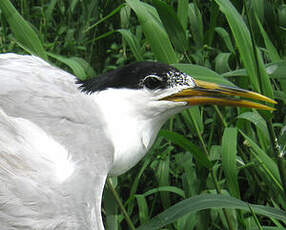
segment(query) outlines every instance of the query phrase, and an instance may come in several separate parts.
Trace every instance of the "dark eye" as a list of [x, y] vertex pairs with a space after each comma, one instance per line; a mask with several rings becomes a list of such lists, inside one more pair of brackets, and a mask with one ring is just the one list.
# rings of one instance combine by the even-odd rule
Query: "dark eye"
[[154, 89], [159, 88], [162, 84], [162, 82], [158, 77], [154, 76], [149, 76], [145, 78], [143, 82], [143, 85], [148, 88], [150, 89]]

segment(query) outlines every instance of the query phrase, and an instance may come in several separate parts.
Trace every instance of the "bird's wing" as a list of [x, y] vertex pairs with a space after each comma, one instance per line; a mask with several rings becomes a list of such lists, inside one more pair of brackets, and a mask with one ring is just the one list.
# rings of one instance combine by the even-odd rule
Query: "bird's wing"
[[76, 79], [73, 75], [52, 66], [37, 57], [11, 54], [0, 54], [0, 106], [9, 116], [20, 117], [31, 121], [39, 126], [56, 140], [68, 148], [73, 153], [78, 152], [74, 155], [86, 152], [94, 152], [102, 142], [97, 143], [97, 140], [106, 139], [102, 131], [105, 124], [101, 121], [101, 115], [92, 98], [79, 91], [78, 87], [75, 83]]
[[[8, 224], [14, 221], [32, 226], [56, 225], [63, 226], [68, 223], [83, 226], [88, 230], [92, 225], [96, 229], [103, 229], [101, 218], [101, 197], [106, 177], [112, 163], [113, 147], [102, 131], [105, 124], [99, 119], [101, 115], [91, 98], [80, 92], [75, 84], [75, 77], [63, 71], [52, 66], [38, 58], [31, 56], [24, 56], [12, 54], [0, 54], [0, 106], [4, 111], [0, 112], [1, 121], [0, 133], [0, 222]], [[60, 219], [66, 223], [56, 222]]]
[[[46, 204], [54, 201], [48, 199], [47, 195], [51, 195], [48, 179], [56, 169], [52, 162], [45, 160], [45, 154], [55, 154], [37, 144], [37, 138], [59, 148], [53, 150], [61, 150], [57, 143], [48, 137], [44, 131], [29, 121], [21, 118], [16, 118], [9, 116], [0, 109], [0, 207], [0, 222], [3, 229], [19, 229], [28, 228], [32, 229], [36, 228], [41, 229], [45, 229], [48, 223], [54, 230], [61, 222], [58, 218], [48, 222], [46, 217], [42, 218], [39, 208], [36, 206], [48, 207]], [[30, 138], [35, 136], [36, 139]], [[51, 182], [54, 183], [53, 179]]]

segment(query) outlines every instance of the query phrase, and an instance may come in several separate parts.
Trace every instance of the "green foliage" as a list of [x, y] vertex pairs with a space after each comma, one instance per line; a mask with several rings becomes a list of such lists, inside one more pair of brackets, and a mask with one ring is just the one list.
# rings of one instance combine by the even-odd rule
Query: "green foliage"
[[140, 230], [149, 230], [158, 229], [170, 223], [189, 212], [195, 212], [206, 209], [210, 208], [210, 207], [215, 209], [220, 208], [235, 208], [239, 209], [248, 210], [251, 208], [258, 214], [268, 215], [268, 216], [283, 220], [286, 218], [285, 213], [279, 210], [269, 207], [258, 205], [251, 205], [247, 203], [229, 196], [223, 195], [205, 194], [194, 196], [192, 198], [186, 199], [176, 204], [169, 209], [163, 212], [159, 215], [154, 218], [147, 224], [146, 224], [137, 229]]
[[[213, 229], [286, 229], [286, 203], [285, 140], [286, 64], [285, 60], [286, 48], [286, 1], [256, 0], [212, 0], [202, 1], [170, 0], [166, 1], [156, 0], [145, 1], [133, 0], [119, 1], [73, 0], [11, 1], [15, 8], [6, 0], [0, 0], [0, 52], [27, 52], [37, 55], [71, 71], [82, 79], [133, 61], [155, 60], [171, 64], [198, 79], [254, 90], [278, 100], [277, 110], [272, 113], [246, 109], [213, 106], [191, 108], [172, 118], [165, 124], [149, 154], [133, 169], [118, 178], [117, 190], [134, 225], [140, 229], [196, 229], [200, 230]], [[128, 229], [126, 221], [111, 197], [110, 192], [106, 191], [104, 199], [104, 211], [107, 229]]]
[[33, 29], [29, 26], [27, 21], [25, 21], [14, 7], [10, 2], [9, 0], [4, 0], [0, 2], [0, 8], [1, 8], [4, 15], [8, 22], [13, 33], [17, 39], [17, 42], [26, 49], [30, 51], [33, 54], [42, 57], [43, 59], [47, 59], [47, 56], [41, 43], [37, 35]]

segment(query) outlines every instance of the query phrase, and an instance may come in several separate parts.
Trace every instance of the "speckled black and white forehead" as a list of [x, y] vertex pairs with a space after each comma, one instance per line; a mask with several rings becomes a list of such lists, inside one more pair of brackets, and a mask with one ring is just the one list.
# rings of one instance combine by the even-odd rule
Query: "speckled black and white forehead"
[[101, 91], [110, 88], [125, 88], [134, 89], [147, 88], [152, 90], [155, 89], [165, 89], [179, 86], [194, 87], [195, 85], [193, 78], [186, 74], [181, 72], [174, 67], [170, 66], [166, 64], [155, 62], [139, 62], [137, 63], [133, 63], [109, 72], [103, 74], [97, 77], [83, 81], [78, 82], [82, 85], [80, 87], [84, 92], [91, 93]]
[[168, 72], [167, 73], [167, 81], [168, 81], [170, 86], [173, 87], [178, 85], [185, 86], [194, 87], [195, 85], [195, 84], [192, 78], [188, 75], [184, 73], [177, 71], [174, 72], [172, 71]]

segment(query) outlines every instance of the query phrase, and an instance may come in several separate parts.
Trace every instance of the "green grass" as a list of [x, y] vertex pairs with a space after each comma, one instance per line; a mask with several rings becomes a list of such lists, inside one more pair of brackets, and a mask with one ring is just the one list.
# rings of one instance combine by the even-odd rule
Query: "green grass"
[[[286, 229], [286, 162], [284, 154], [286, 139], [285, 125], [286, 79], [286, 3], [282, 0], [215, 0], [201, 1], [195, 0], [190, 3], [186, 0], [150, 1], [129, 0], [123, 1], [66, 1], [62, 0], [14, 1], [16, 9], [12, 8], [8, 0], [0, 0], [0, 52], [32, 53], [50, 61], [82, 78], [86, 78], [131, 62], [143, 60], [156, 60], [171, 64], [196, 78], [253, 90], [276, 99], [279, 103], [275, 112], [258, 111], [251, 109], [210, 106], [204, 107], [194, 107], [172, 118], [165, 124], [149, 154], [133, 169], [112, 181], [134, 226], [139, 229], [203, 230], [212, 229]], [[129, 229], [128, 225], [114, 198], [107, 186], [104, 196], [104, 218], [107, 229]]]

